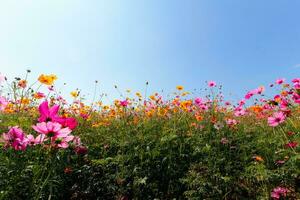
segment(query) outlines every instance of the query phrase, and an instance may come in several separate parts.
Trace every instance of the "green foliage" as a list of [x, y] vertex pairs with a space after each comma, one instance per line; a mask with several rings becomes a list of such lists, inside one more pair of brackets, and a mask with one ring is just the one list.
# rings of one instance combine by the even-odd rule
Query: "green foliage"
[[[89, 121], [81, 121], [79, 127], [74, 131], [74, 135], [79, 135], [89, 149], [88, 155], [84, 156], [75, 155], [72, 150], [63, 150], [43, 149], [38, 147], [30, 148], [23, 152], [19, 152], [9, 149], [0, 151], [0, 199], [142, 199], [268, 199], [273, 188], [280, 185], [287, 187], [294, 193], [291, 199], [300, 197], [297, 188], [299, 181], [299, 149], [284, 149], [285, 139], [280, 128], [274, 130], [266, 127], [238, 125], [236, 128], [224, 127], [218, 130], [207, 121], [199, 122], [199, 126], [205, 124], [204, 128], [191, 127], [192, 119], [187, 115], [175, 115], [171, 118], [153, 118], [134, 124], [128, 119], [117, 119], [108, 126], [92, 127]], [[15, 125], [16, 117], [7, 115], [1, 126], [1, 131], [6, 132], [5, 126]], [[30, 119], [26, 118], [18, 124], [30, 133]], [[299, 134], [294, 134], [293, 141], [299, 141]], [[285, 160], [284, 164], [277, 164], [276, 160]], [[289, 130], [288, 123], [283, 129]], [[225, 137], [227, 142], [221, 142]], [[254, 158], [260, 156], [261, 160]]]

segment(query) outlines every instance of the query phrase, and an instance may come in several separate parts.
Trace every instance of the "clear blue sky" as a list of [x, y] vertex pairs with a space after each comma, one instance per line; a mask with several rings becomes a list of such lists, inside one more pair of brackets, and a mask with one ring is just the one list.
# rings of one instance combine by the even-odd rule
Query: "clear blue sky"
[[164, 89], [169, 92], [173, 91], [175, 86], [181, 84], [188, 90], [205, 87], [205, 80], [214, 80], [224, 85], [225, 93], [232, 92], [236, 97], [240, 97], [248, 90], [263, 84], [267, 84], [280, 77], [291, 78], [299, 76], [300, 72], [300, 16], [299, 12], [300, 0], [190, 0], [121, 0], [117, 1], [111, 0], [102, 1], [98, 0], [64, 0], [34, 1], [8, 0], [0, 2], [0, 71], [10, 77], [22, 74], [29, 67], [33, 72], [33, 76], [43, 73], [55, 73], [59, 78], [57, 84], [69, 83], [66, 92], [79, 87], [86, 93], [92, 92], [94, 80], [99, 79], [101, 91], [116, 95], [113, 85], [117, 84], [124, 90], [129, 88], [135, 91], [143, 91], [145, 82], [150, 81], [149, 91]]

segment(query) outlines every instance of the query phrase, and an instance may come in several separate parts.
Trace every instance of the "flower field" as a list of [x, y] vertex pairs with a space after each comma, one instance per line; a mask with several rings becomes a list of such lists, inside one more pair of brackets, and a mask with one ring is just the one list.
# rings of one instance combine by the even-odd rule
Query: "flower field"
[[41, 74], [34, 83], [28, 83], [29, 70], [25, 77], [8, 80], [4, 75], [0, 74], [1, 91], [0, 96], [0, 199], [22, 200], [27, 199], [114, 199], [122, 200], [137, 199], [289, 199], [300, 199], [300, 78], [291, 80], [279, 79], [267, 87], [261, 86], [246, 93], [243, 99], [233, 103], [225, 100], [220, 85], [214, 81], [207, 81], [207, 95], [199, 97], [184, 90], [184, 86], [177, 86], [174, 93], [167, 98], [157, 93], [149, 95], [127, 91], [125, 95], [120, 92], [120, 98], [108, 104], [101, 98], [88, 104], [81, 97], [81, 92], [77, 90], [64, 97], [55, 86], [56, 76]]

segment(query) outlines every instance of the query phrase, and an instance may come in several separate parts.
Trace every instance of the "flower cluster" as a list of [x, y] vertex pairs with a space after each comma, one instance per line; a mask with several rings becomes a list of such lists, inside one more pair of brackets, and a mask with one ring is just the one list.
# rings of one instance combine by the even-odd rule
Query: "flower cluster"
[[75, 118], [65, 117], [58, 116], [59, 106], [55, 105], [49, 108], [48, 101], [44, 101], [39, 107], [40, 116], [37, 124], [31, 127], [37, 132], [36, 138], [33, 134], [26, 135], [20, 128], [16, 126], [11, 128], [7, 133], [3, 133], [2, 138], [5, 144], [4, 146], [7, 148], [11, 146], [16, 150], [26, 150], [26, 146], [33, 146], [39, 144], [56, 148], [60, 148], [64, 149], [68, 148], [71, 143], [75, 148], [75, 152], [81, 153], [87, 150], [80, 142], [80, 138], [75, 136], [71, 135], [72, 130], [76, 128], [77, 122]]

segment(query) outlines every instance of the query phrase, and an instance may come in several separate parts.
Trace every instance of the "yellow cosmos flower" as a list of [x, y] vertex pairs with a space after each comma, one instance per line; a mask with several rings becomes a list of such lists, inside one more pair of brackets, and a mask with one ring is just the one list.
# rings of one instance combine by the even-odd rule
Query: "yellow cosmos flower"
[[78, 97], [79, 93], [78, 91], [73, 91], [69, 94], [71, 94], [71, 96], [75, 98]]
[[136, 92], [136, 96], [141, 97], [142, 97], [141, 93], [140, 92]]
[[47, 75], [41, 74], [38, 79], [38, 81], [42, 83], [42, 84], [49, 85], [53, 85], [54, 81], [57, 80], [57, 76], [53, 74]]

